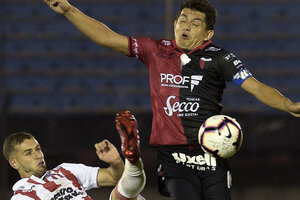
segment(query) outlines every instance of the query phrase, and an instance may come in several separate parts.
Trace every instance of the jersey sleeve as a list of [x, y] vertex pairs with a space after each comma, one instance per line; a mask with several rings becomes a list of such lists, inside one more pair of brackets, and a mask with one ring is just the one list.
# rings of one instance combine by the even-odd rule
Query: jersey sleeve
[[246, 68], [244, 66], [241, 60], [240, 60], [232, 53], [227, 52], [223, 54], [222, 54], [219, 59], [220, 65], [218, 66], [221, 66], [221, 71], [223, 74], [225, 81], [231, 81], [236, 84], [236, 85], [241, 86], [244, 81], [249, 78], [253, 76], [250, 71]]
[[154, 52], [155, 49], [157, 49], [157, 45], [156, 41], [150, 38], [143, 37], [141, 38], [136, 38], [130, 37], [129, 40], [129, 44], [130, 52], [128, 56], [131, 57], [135, 57], [143, 62], [147, 66], [148, 62], [149, 64], [151, 52]]
[[64, 163], [60, 165], [60, 166], [69, 171], [77, 178], [81, 186], [86, 190], [87, 190], [99, 187], [98, 186], [97, 179], [99, 168], [100, 167], [92, 167], [81, 164], [76, 164]]

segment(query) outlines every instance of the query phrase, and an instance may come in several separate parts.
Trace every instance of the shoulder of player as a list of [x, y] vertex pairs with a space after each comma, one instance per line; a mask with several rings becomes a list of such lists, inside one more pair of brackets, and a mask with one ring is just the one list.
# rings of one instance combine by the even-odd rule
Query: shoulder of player
[[163, 39], [154, 39], [147, 37], [141, 37], [137, 38], [131, 37], [131, 45], [134, 49], [134, 47], [143, 46], [149, 49], [151, 49], [151, 53], [152, 52], [159, 49], [169, 48], [173, 48], [173, 44], [171, 40]]
[[204, 50], [206, 53], [206, 54], [210, 55], [210, 56], [215, 58], [215, 60], [219, 60], [221, 62], [229, 62], [235, 59], [237, 59], [235, 54], [221, 47], [216, 46], [212, 44], [212, 45], [207, 46]]
[[164, 39], [159, 39], [157, 40], [149, 38], [150, 41], [153, 42], [154, 45], [158, 47], [156, 48], [162, 48], [169, 47], [173, 48], [173, 44], [172, 40]]
[[12, 188], [12, 189], [14, 192], [19, 190], [23, 191], [24, 190], [28, 190], [32, 188], [33, 183], [30, 183], [28, 182], [29, 178], [24, 178], [22, 179], [21, 179], [14, 184]]
[[52, 170], [57, 170], [61, 168], [71, 171], [75, 169], [82, 168], [86, 165], [79, 163], [63, 163], [59, 165], [55, 168]]
[[154, 39], [145, 37], [143, 38], [139, 38], [140, 41], [150, 42], [159, 47], [171, 47], [173, 43], [172, 44], [172, 40], [164, 39]]
[[204, 49], [202, 50], [207, 54], [209, 54], [216, 57], [219, 56], [226, 55], [227, 53], [231, 53], [230, 52], [223, 48], [215, 45], [213, 44], [212, 44], [208, 46]]

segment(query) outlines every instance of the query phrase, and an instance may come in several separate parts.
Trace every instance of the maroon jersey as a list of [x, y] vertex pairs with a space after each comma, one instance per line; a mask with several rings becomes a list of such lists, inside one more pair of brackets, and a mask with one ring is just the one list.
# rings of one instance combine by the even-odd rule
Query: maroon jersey
[[194, 143], [198, 142], [198, 131], [203, 121], [213, 115], [220, 114], [222, 107], [221, 103], [223, 91], [226, 86], [226, 81], [232, 81], [241, 86], [242, 82], [253, 75], [243, 66], [242, 62], [231, 53], [221, 48], [214, 45], [209, 41], [189, 52], [184, 52], [178, 48], [175, 41], [163, 40], [153, 40], [149, 38], [129, 38], [130, 56], [135, 57], [142, 61], [149, 69], [151, 101], [153, 113], [152, 130], [150, 141], [150, 145], [176, 145]]

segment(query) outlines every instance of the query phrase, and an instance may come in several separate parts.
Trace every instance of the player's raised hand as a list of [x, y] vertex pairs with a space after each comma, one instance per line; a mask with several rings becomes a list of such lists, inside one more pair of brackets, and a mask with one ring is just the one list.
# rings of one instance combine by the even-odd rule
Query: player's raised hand
[[98, 154], [99, 159], [104, 161], [105, 162], [110, 164], [114, 162], [119, 161], [120, 157], [118, 150], [117, 150], [113, 144], [111, 144], [108, 140], [104, 140], [100, 142], [95, 144], [96, 152], [97, 156]]
[[70, 4], [67, 0], [43, 0], [51, 9], [60, 14], [64, 14], [69, 11], [72, 6]]
[[297, 103], [292, 103], [288, 105], [288, 109], [291, 115], [295, 116], [296, 117], [300, 117], [300, 102], [295, 102]]

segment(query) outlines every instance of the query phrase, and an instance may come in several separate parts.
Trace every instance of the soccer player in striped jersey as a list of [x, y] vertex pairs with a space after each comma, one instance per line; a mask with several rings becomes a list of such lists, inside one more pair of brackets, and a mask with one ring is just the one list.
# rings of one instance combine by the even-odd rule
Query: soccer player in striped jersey
[[14, 194], [11, 199], [14, 200], [57, 200], [61, 199], [88, 200], [93, 200], [86, 191], [90, 189], [106, 186], [115, 186], [109, 198], [111, 200], [145, 200], [139, 193], [143, 190], [145, 183], [145, 175], [142, 161], [140, 157], [138, 130], [137, 123], [133, 115], [128, 111], [120, 111], [116, 117], [116, 128], [118, 129], [122, 142], [122, 152], [125, 157], [125, 166], [115, 146], [107, 140], [104, 140], [95, 144], [96, 152], [99, 158], [110, 165], [108, 168], [91, 167], [81, 164], [64, 163], [51, 170], [47, 170], [46, 164], [41, 146], [32, 134], [24, 132], [19, 132], [9, 135], [5, 140], [3, 146], [3, 152], [5, 157], [11, 166], [19, 172], [21, 179], [13, 187]]

